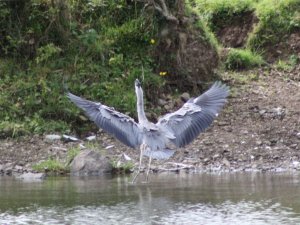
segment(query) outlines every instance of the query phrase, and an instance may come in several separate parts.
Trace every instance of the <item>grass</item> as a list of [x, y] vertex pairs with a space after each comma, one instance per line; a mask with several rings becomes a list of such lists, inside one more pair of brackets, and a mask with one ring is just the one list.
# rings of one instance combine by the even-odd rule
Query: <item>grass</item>
[[66, 164], [68, 167], [73, 160], [80, 152], [81, 150], [79, 146], [75, 146], [77, 147], [70, 147], [72, 148], [68, 149], [67, 156]]
[[245, 12], [252, 11], [253, 11], [255, 1], [251, 0], [234, 0], [230, 1], [226, 0], [195, 0], [195, 9], [200, 13], [198, 13], [201, 19], [207, 23], [211, 30], [214, 31], [218, 28], [218, 25], [228, 23], [232, 20], [235, 15], [241, 14]]
[[299, 57], [295, 55], [291, 55], [288, 60], [283, 60], [279, 59], [275, 65], [275, 68], [279, 70], [286, 71], [290, 71], [299, 63], [300, 59]]
[[249, 69], [257, 66], [261, 66], [264, 62], [262, 57], [259, 55], [254, 53], [247, 49], [230, 49], [227, 56], [224, 64], [226, 69], [232, 70], [241, 69]]
[[112, 162], [113, 172], [114, 174], [131, 173], [133, 171], [134, 167], [134, 163], [131, 161], [123, 163], [121, 161], [117, 161], [113, 160]]
[[262, 0], [255, 4], [255, 13], [259, 20], [259, 22], [254, 29], [251, 35], [249, 36], [247, 46], [252, 49], [259, 50], [263, 50], [264, 46], [268, 45], [272, 45], [284, 39], [285, 35], [286, 35], [300, 28], [300, 0]]
[[[247, 84], [252, 81], [258, 81], [259, 79], [259, 74], [254, 72], [248, 73], [244, 73], [233, 71], [226, 71], [228, 72], [224, 72], [222, 76], [223, 76], [223, 78], [227, 80], [231, 80], [233, 82], [231, 83], [243, 84]], [[237, 89], [233, 87], [231, 91], [231, 96], [234, 97], [239, 93], [235, 92], [237, 91]]]
[[33, 169], [39, 172], [45, 172], [53, 174], [59, 174], [68, 173], [69, 171], [69, 169], [60, 162], [58, 160], [52, 159], [48, 159], [48, 160], [41, 162], [32, 166]]

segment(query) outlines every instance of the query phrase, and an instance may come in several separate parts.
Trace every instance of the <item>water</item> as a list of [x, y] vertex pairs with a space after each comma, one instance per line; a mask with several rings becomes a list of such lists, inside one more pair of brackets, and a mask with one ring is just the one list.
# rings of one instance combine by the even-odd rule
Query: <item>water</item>
[[226, 173], [214, 174], [183, 174], [160, 174], [151, 176], [151, 183], [147, 184], [140, 183], [133, 185], [129, 183], [131, 177], [96, 177], [83, 179], [66, 177], [60, 178], [49, 178], [41, 182], [28, 182], [14, 179], [10, 177], [0, 177], [0, 224], [94, 224], [210, 224], [300, 224], [300, 173], [281, 174], [261, 173], [238, 173], [230, 174]]

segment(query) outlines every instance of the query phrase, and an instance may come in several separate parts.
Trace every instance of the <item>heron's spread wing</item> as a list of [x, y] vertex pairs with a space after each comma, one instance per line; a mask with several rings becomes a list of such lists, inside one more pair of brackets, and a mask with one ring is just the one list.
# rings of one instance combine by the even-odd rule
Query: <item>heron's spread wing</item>
[[141, 139], [141, 133], [139, 129], [138, 125], [133, 119], [126, 115], [116, 111], [113, 109], [104, 105], [83, 99], [70, 93], [67, 93], [67, 97], [80, 108], [84, 110], [85, 114], [101, 128], [105, 131], [111, 134], [123, 143], [130, 147], [134, 148], [140, 145]]
[[189, 101], [183, 105], [180, 109], [173, 113], [168, 114], [163, 117], [158, 121], [157, 125], [163, 127], [167, 129], [176, 137], [172, 140], [177, 147], [182, 147], [188, 144], [192, 141], [211, 124], [218, 113], [226, 102], [226, 98], [229, 93], [229, 89], [226, 85], [222, 85], [221, 82], [215, 82], [211, 88], [207, 91], [198, 97]]

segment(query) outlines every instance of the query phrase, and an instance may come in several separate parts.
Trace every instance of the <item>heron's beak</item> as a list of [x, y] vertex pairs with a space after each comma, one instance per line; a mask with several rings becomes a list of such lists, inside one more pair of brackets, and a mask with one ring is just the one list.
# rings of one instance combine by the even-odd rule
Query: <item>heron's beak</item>
[[141, 87], [141, 84], [139, 80], [137, 78], [135, 81], [135, 86], [140, 87]]

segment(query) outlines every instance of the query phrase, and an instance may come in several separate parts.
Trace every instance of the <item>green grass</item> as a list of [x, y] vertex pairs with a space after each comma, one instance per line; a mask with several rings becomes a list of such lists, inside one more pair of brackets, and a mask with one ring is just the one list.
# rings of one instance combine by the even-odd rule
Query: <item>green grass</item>
[[79, 146], [75, 147], [70, 147], [72, 148], [68, 149], [67, 156], [66, 164], [68, 167], [73, 160], [80, 152], [80, 150], [81, 150]]
[[290, 71], [299, 63], [300, 59], [299, 57], [295, 55], [291, 55], [288, 60], [283, 60], [279, 59], [275, 65], [275, 68], [279, 70], [288, 71]]
[[122, 163], [119, 161], [113, 161], [115, 160], [112, 161], [113, 173], [117, 174], [124, 173], [131, 173], [133, 171], [134, 167], [134, 163], [130, 161], [128, 162]]
[[241, 69], [249, 69], [257, 66], [261, 66], [264, 62], [261, 56], [250, 51], [251, 50], [245, 49], [230, 49], [227, 56], [226, 55], [226, 59], [224, 63], [226, 69], [232, 70]]
[[247, 45], [252, 49], [258, 50], [262, 51], [265, 45], [272, 45], [282, 40], [288, 34], [300, 28], [300, 0], [260, 0], [255, 6], [255, 12], [259, 20], [259, 22], [250, 36]]
[[206, 21], [209, 27], [214, 31], [217, 29], [218, 25], [223, 24], [230, 23], [231, 20], [235, 15], [254, 10], [255, 1], [251, 0], [234, 0], [230, 1], [226, 0], [195, 0], [195, 9], [200, 13], [198, 13], [201, 18], [205, 21]]
[[[4, 35], [0, 42], [0, 132], [1, 137], [15, 137], [20, 135], [36, 133], [41, 134], [54, 131], [65, 133], [72, 131], [83, 132], [92, 124], [80, 119], [83, 113], [65, 97], [64, 84], [75, 94], [94, 101], [99, 101], [136, 118], [135, 106], [136, 102], [133, 83], [136, 78], [144, 78], [143, 83], [144, 88], [154, 92], [163, 84], [163, 79], [153, 72], [154, 62], [152, 53], [155, 47], [148, 42], [155, 34], [155, 23], [139, 13], [142, 5], [138, 3], [130, 4], [125, 1], [117, 1], [109, 0], [104, 4], [100, 1], [92, 1], [88, 5], [79, 1], [63, 2], [71, 18], [61, 18], [60, 7], [51, 2], [39, 1], [27, 2], [18, 11], [14, 11], [12, 5], [6, 2], [0, 3], [0, 33]], [[16, 20], [15, 12], [22, 14], [22, 21]], [[36, 49], [31, 49], [35, 46], [28, 46], [29, 42], [34, 42]], [[23, 23], [17, 26], [12, 25], [16, 23]]]
[[69, 169], [60, 162], [58, 160], [52, 159], [48, 159], [48, 160], [41, 162], [32, 166], [33, 169], [39, 172], [45, 172], [53, 174], [55, 174], [65, 173], [69, 172]]
[[[228, 72], [224, 72], [223, 75], [222, 75], [224, 79], [229, 80], [233, 83], [242, 84], [247, 84], [252, 81], [258, 81], [259, 79], [259, 74], [255, 72], [248, 73], [247, 70], [245, 73], [241, 73], [241, 71], [226, 71]], [[231, 90], [230, 94], [232, 97], [236, 97], [238, 94], [238, 89], [237, 89], [233, 87]]]

